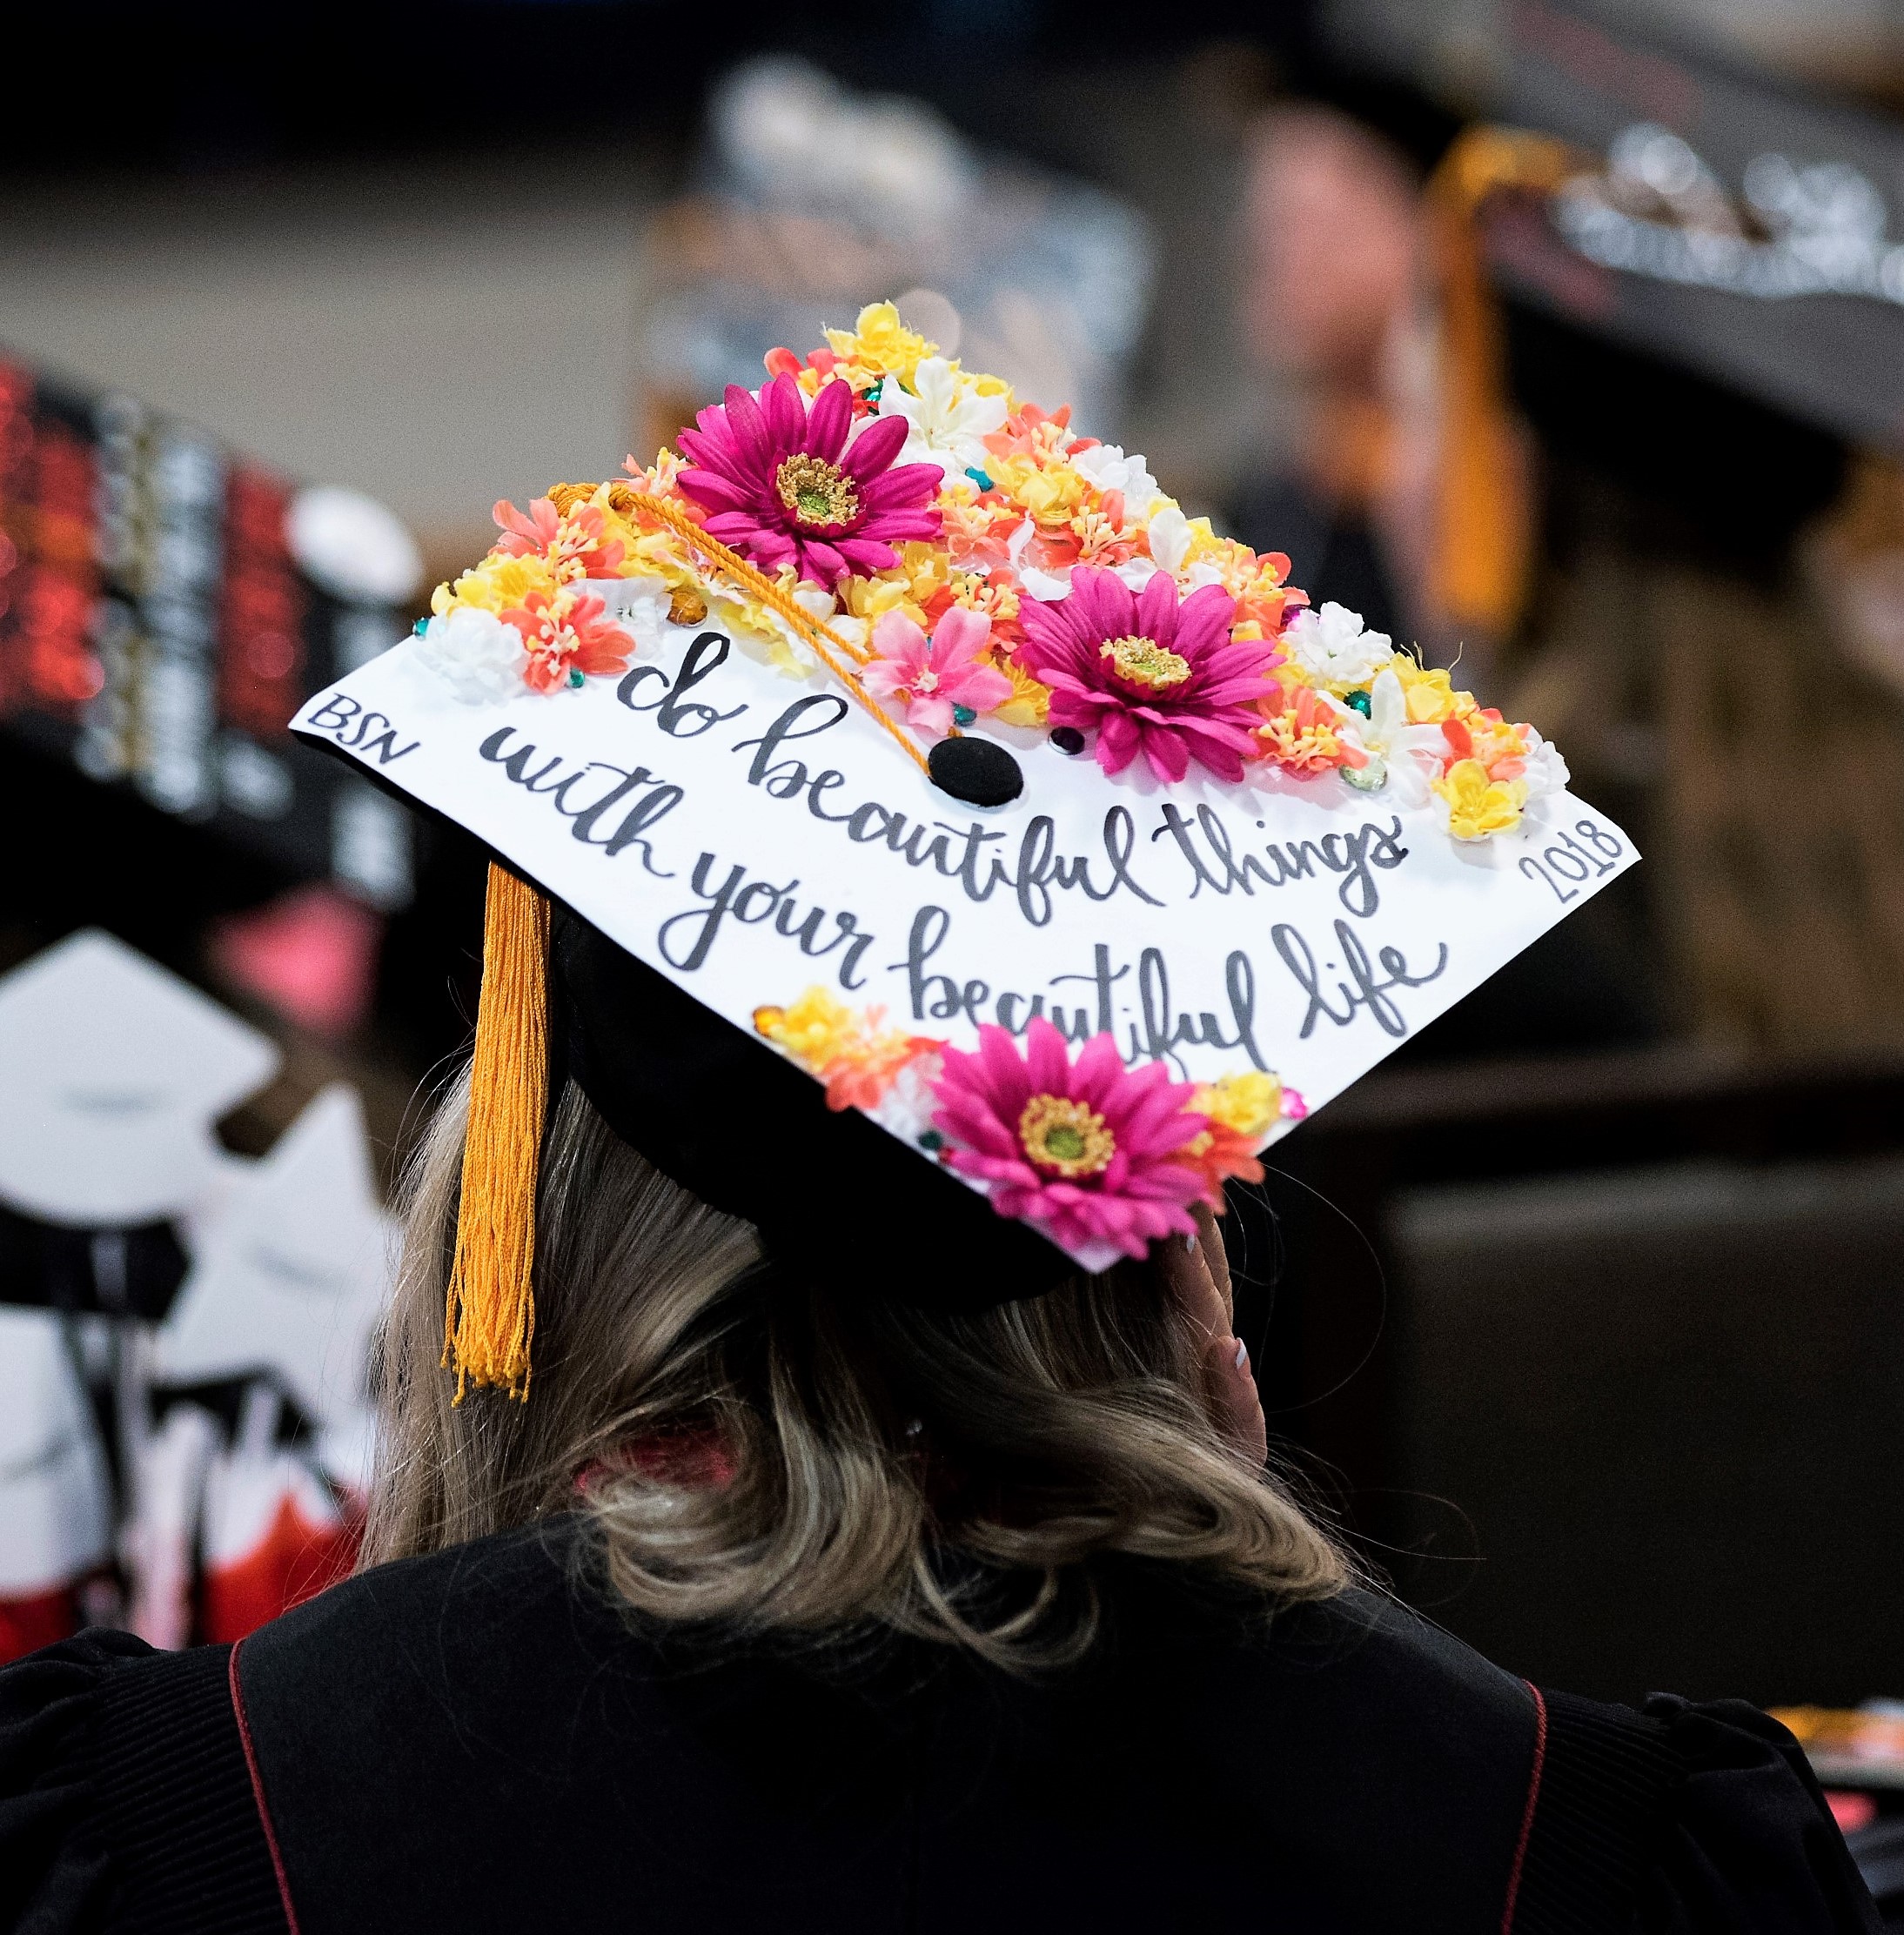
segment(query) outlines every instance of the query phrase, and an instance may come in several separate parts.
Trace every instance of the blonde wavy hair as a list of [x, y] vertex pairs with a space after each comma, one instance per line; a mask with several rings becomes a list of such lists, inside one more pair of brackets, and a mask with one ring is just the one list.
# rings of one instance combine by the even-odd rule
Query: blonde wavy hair
[[[379, 1350], [380, 1448], [362, 1566], [428, 1551], [580, 1508], [614, 1592], [642, 1616], [816, 1636], [882, 1627], [962, 1644], [1008, 1666], [1063, 1661], [1088, 1649], [1098, 1622], [1093, 1557], [1113, 1552], [1177, 1563], [1255, 1590], [1267, 1609], [1335, 1591], [1348, 1576], [1344, 1558], [1277, 1473], [1262, 1468], [1220, 1429], [1203, 1390], [1200, 1337], [1147, 1265], [1125, 1265], [982, 1311], [935, 1311], [764, 1268], [754, 1229], [701, 1203], [617, 1138], [573, 1083], [560, 1096], [547, 1140], [538, 1204], [536, 1369], [527, 1404], [476, 1391], [458, 1406], [439, 1362], [467, 1101], [467, 1075], [444, 1096], [406, 1179], [403, 1262]], [[841, 1244], [852, 1242], [849, 1185], [839, 1202]]]

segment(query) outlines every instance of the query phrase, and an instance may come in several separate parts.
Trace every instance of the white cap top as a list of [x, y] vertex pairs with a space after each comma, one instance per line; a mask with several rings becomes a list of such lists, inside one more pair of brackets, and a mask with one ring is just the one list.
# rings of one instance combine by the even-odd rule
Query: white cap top
[[85, 930], [50, 948], [0, 981], [0, 1201], [23, 1213], [71, 1227], [129, 1225], [178, 1215], [195, 1204], [218, 1176], [219, 1158], [212, 1126], [219, 1116], [274, 1075], [279, 1057], [272, 1041], [191, 986], [102, 931]]
[[248, 1170], [222, 1216], [204, 1233], [195, 1266], [157, 1341], [163, 1375], [184, 1381], [274, 1369], [303, 1409], [321, 1427], [346, 1416], [361, 1395], [370, 1334], [387, 1300], [391, 1228], [378, 1202], [359, 1096], [348, 1085], [336, 1082], [319, 1092], [268, 1155]]

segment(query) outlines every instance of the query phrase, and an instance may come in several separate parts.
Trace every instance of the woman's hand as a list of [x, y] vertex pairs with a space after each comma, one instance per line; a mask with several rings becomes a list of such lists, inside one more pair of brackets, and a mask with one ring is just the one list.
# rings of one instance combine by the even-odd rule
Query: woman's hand
[[1233, 1302], [1227, 1255], [1217, 1219], [1208, 1208], [1198, 1204], [1194, 1212], [1199, 1227], [1197, 1238], [1169, 1237], [1160, 1246], [1163, 1282], [1206, 1342], [1203, 1357], [1206, 1397], [1213, 1417], [1226, 1436], [1258, 1464], [1267, 1458], [1266, 1422], [1244, 1344], [1235, 1335]]

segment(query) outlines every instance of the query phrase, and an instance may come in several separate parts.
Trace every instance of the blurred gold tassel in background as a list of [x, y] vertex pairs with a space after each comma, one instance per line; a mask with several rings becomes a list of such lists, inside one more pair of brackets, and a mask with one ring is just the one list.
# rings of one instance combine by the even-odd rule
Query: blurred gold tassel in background
[[1480, 127], [1466, 131], [1451, 147], [1429, 184], [1428, 202], [1441, 310], [1441, 445], [1431, 601], [1453, 630], [1477, 629], [1496, 642], [1510, 635], [1521, 615], [1529, 581], [1534, 534], [1524, 458], [1509, 402], [1504, 331], [1499, 304], [1487, 277], [1478, 215], [1488, 196], [1502, 191], [1550, 193], [1582, 164], [1575, 150], [1552, 137], [1506, 128]]

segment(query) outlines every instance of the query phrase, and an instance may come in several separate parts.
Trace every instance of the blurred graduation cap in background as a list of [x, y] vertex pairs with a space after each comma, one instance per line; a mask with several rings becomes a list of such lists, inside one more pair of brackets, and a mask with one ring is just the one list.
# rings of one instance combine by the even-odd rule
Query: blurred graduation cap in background
[[332, 1083], [321, 1091], [265, 1156], [236, 1180], [225, 1213], [206, 1232], [190, 1275], [157, 1339], [159, 1371], [170, 1382], [210, 1381], [265, 1370], [276, 1375], [307, 1419], [320, 1428], [341, 1422], [363, 1402], [365, 1355], [385, 1297], [393, 1227], [379, 1203], [359, 1096], [347, 1084]]
[[0, 980], [0, 1658], [72, 1631], [84, 1615], [120, 1617], [115, 1604], [81, 1607], [96, 1584], [151, 1640], [237, 1636], [348, 1567], [367, 1437], [364, 1377], [371, 1334], [387, 1285], [389, 1227], [378, 1199], [360, 1105], [354, 1090], [334, 1083], [315, 1097], [261, 1160], [235, 1156], [221, 1146], [215, 1125], [234, 1106], [271, 1081], [281, 1057], [267, 1037], [108, 934], [74, 934]]
[[216, 1185], [224, 1161], [213, 1129], [217, 1119], [275, 1075], [280, 1055], [268, 1037], [107, 934], [91, 929], [68, 937], [0, 981], [0, 1203], [20, 1214], [70, 1228], [126, 1228], [177, 1216], [200, 1204]]
[[1485, 141], [1469, 148], [1467, 188], [1479, 206], [1484, 251], [1492, 278], [1512, 296], [1630, 346], [1673, 359], [1847, 440], [1904, 453], [1904, 134], [1854, 108], [1805, 95], [1769, 77], [1646, 36], [1587, 0], [1523, 0], [1509, 10], [1509, 69], [1494, 114], [1500, 124], [1550, 137], [1545, 159], [1490, 171]]

